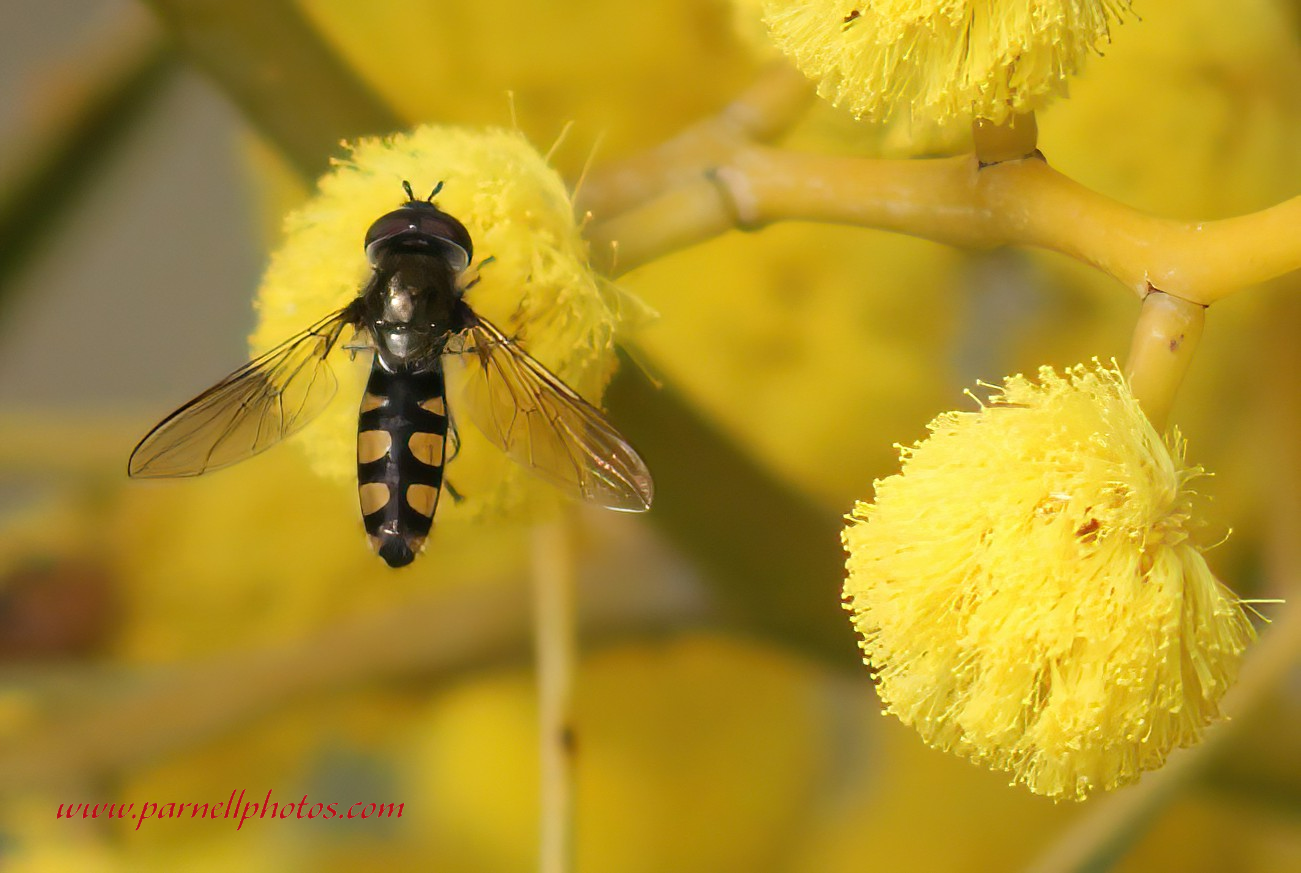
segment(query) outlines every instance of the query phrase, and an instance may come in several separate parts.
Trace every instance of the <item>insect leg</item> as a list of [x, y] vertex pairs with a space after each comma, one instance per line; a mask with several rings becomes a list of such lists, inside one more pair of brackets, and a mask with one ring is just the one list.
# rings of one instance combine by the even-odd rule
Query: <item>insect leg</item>
[[[450, 463], [459, 453], [461, 444], [454, 418], [448, 417], [448, 439], [450, 444], [449, 452], [444, 463]], [[465, 498], [445, 476], [442, 483], [445, 490], [455, 503], [459, 503]]]
[[458, 456], [461, 445], [458, 430], [454, 419], [449, 416], [448, 423], [449, 430], [448, 435], [451, 443], [450, 452], [444, 463], [449, 463]]

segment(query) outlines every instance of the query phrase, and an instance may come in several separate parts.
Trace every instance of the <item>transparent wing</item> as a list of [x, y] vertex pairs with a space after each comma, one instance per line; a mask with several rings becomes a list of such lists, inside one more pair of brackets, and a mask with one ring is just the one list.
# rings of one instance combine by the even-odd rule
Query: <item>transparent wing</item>
[[301, 428], [324, 409], [335, 393], [338, 384], [325, 359], [344, 329], [353, 319], [350, 306], [337, 312], [248, 363], [168, 416], [151, 430], [135, 448], [129, 462], [128, 474], [135, 478], [186, 477], [225, 467], [260, 453]]
[[653, 483], [646, 465], [624, 437], [598, 411], [485, 320], [479, 322], [451, 339], [446, 360], [454, 371], [464, 368], [453, 387], [452, 415], [464, 414], [495, 444], [511, 458], [572, 496], [617, 510], [645, 512], [653, 500]]

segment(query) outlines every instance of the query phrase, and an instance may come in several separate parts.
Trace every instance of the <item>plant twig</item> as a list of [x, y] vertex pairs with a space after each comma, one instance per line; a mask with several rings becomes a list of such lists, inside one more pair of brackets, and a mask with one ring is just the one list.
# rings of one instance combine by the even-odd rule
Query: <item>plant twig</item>
[[1083, 187], [1036, 158], [1008, 161], [982, 168], [973, 156], [926, 160], [888, 160], [808, 154], [758, 145], [744, 145], [712, 171], [618, 215], [592, 224], [588, 234], [597, 256], [618, 246], [618, 272], [625, 272], [676, 249], [711, 238], [730, 228], [753, 229], [778, 221], [818, 221], [884, 229], [978, 250], [1012, 244], [1058, 251], [1102, 270], [1142, 297], [1154, 288], [1204, 306], [1242, 288], [1301, 268], [1301, 195], [1252, 214], [1217, 221], [1185, 222], [1153, 217]]
[[766, 142], [784, 133], [799, 119], [814, 97], [813, 86], [806, 77], [785, 60], [778, 60], [766, 67], [754, 83], [717, 114], [694, 124], [664, 143], [625, 159], [597, 168], [582, 185], [576, 205], [576, 210], [604, 217], [621, 212], [662, 192], [697, 177], [708, 168], [727, 159], [737, 148], [748, 142]]
[[141, 117], [179, 65], [153, 29], [128, 18], [101, 45], [77, 55], [75, 72], [65, 72], [63, 86], [57, 90], [53, 116], [40, 125], [37, 133], [17, 145], [25, 159], [5, 183], [0, 202], [0, 308], [8, 303], [15, 275], [29, 262], [47, 235]]
[[1125, 374], [1148, 419], [1158, 431], [1164, 430], [1179, 386], [1182, 382], [1200, 340], [1204, 325], [1206, 307], [1159, 291], [1153, 291], [1144, 298], [1134, 332], [1129, 356], [1126, 362]]
[[242, 110], [245, 117], [310, 181], [328, 169], [328, 158], [343, 138], [389, 133], [405, 126], [402, 119], [340, 60], [292, 3], [251, 0], [146, 0], [176, 40], [185, 57], [207, 72]]
[[[429, 681], [503, 663], [519, 663], [527, 659], [530, 622], [526, 584], [521, 579], [477, 579], [473, 585], [440, 590], [383, 611], [347, 618], [303, 641], [218, 655], [197, 663], [164, 668], [125, 669], [110, 682], [99, 669], [84, 696], [69, 698], [67, 677], [51, 686], [63, 704], [19, 736], [8, 736], [0, 755], [0, 794], [108, 776], [179, 754], [305, 697], [363, 687], [392, 678], [417, 677]], [[703, 619], [703, 605], [687, 591], [641, 576], [626, 563], [646, 546], [607, 530], [593, 540], [602, 552], [588, 556], [587, 566], [607, 584], [585, 598], [584, 627], [599, 640], [682, 629]], [[0, 678], [4, 688], [33, 690], [45, 686], [29, 673], [9, 669]], [[39, 709], [43, 698], [38, 692], [31, 702]], [[623, 584], [609, 585], [610, 578], [619, 578]]]
[[[80, 479], [114, 473], [125, 476], [125, 459], [134, 441], [138, 439], [141, 422], [154, 413], [134, 415], [120, 413], [102, 414], [20, 406], [9, 406], [0, 412], [0, 474], [11, 476], [64, 476]], [[95, 434], [94, 439], [88, 439], [86, 434]]]
[[572, 704], [576, 651], [574, 601], [575, 569], [569, 506], [557, 518], [538, 526], [534, 531], [533, 564], [534, 648], [537, 677], [540, 779], [540, 820], [539, 873], [567, 873], [573, 869], [574, 812], [573, 805], [573, 773], [577, 746]]

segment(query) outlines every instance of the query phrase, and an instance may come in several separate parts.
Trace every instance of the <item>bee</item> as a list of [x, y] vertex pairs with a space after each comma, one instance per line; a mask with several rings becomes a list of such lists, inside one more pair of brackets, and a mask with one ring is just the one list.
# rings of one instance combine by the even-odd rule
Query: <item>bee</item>
[[410, 565], [427, 540], [443, 488], [448, 442], [456, 443], [456, 428], [449, 409], [445, 369], [450, 362], [461, 364], [465, 374], [452, 404], [506, 455], [571, 496], [616, 510], [639, 512], [649, 509], [653, 498], [653, 481], [642, 458], [603, 415], [465, 302], [474, 247], [465, 225], [433, 203], [442, 183], [424, 200], [416, 199], [409, 182], [402, 182], [407, 202], [377, 219], [364, 236], [364, 250], [373, 273], [353, 301], [251, 361], [167, 416], [140, 441], [129, 458], [128, 473], [132, 478], [189, 478], [253, 457], [301, 429], [328, 405], [338, 386], [326, 358], [349, 326], [362, 346], [373, 351], [369, 379], [359, 407], [357, 452], [358, 488], [363, 522], [372, 548], [391, 567]]

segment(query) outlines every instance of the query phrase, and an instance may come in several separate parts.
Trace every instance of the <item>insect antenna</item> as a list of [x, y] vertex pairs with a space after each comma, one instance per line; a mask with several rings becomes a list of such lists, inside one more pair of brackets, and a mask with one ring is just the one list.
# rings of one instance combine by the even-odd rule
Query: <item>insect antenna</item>
[[440, 180], [433, 189], [428, 197], [426, 202], [432, 203], [434, 197], [441, 191], [444, 186], [444, 181]]
[[495, 254], [480, 261], [474, 268], [473, 273], [473, 277], [464, 285], [463, 290], [468, 291], [481, 281], [480, 270], [489, 264], [493, 263], [496, 259]]
[[403, 179], [402, 186], [408, 198], [408, 202], [416, 202], [412, 187], [409, 181]]

